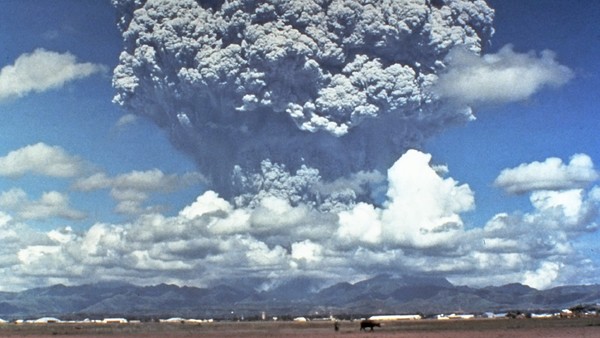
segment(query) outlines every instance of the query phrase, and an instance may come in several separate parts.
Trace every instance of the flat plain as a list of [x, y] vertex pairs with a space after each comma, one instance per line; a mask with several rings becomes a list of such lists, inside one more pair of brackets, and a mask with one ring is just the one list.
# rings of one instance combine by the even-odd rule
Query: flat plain
[[600, 337], [600, 317], [583, 318], [519, 319], [478, 319], [437, 321], [439, 320], [424, 320], [389, 322], [382, 323], [382, 327], [376, 327], [373, 332], [359, 330], [360, 325], [358, 321], [339, 321], [339, 331], [335, 331], [333, 321], [287, 322], [282, 321], [254, 322], [219, 322], [198, 324], [148, 323], [108, 324], [85, 324], [63, 323], [37, 324], [0, 324], [0, 337], [36, 337], [41, 338], [63, 336], [74, 337], [165, 337], [245, 337], [256, 338], [279, 337], [404, 337], [408, 338], [425, 337], [437, 338], [508, 337], [512, 338], [529, 337], [561, 338], [566, 337]]

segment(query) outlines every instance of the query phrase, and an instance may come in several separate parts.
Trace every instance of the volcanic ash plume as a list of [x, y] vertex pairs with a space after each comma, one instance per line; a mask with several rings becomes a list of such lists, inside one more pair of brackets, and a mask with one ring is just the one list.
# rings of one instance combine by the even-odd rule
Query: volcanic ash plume
[[217, 0], [112, 0], [120, 15], [119, 25], [123, 33], [124, 49], [114, 73], [115, 101], [133, 113], [146, 116], [168, 131], [176, 145], [194, 157], [202, 171], [213, 180], [215, 190], [225, 196], [233, 197], [232, 176], [237, 169], [251, 177], [265, 168], [265, 162], [291, 172], [317, 169], [320, 176], [328, 180], [360, 172], [384, 171], [409, 147], [418, 147], [422, 140], [448, 124], [472, 119], [470, 108], [447, 107], [431, 91], [445, 65], [444, 59], [453, 47], [462, 46], [477, 55], [492, 33], [493, 11], [482, 1], [446, 0], [291, 0], [287, 1]]

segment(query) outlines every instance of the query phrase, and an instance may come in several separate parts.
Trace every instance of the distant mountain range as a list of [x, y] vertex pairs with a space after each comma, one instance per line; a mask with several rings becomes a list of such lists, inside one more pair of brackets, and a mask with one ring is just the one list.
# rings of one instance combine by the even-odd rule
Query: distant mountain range
[[317, 281], [306, 278], [293, 279], [267, 291], [257, 291], [250, 287], [236, 287], [228, 285], [221, 285], [210, 288], [182, 287], [164, 284], [152, 286], [138, 286], [125, 283], [113, 282], [71, 286], [57, 285], [18, 292], [0, 292], [0, 319], [24, 319], [51, 316], [67, 319], [99, 318], [113, 316], [144, 319], [178, 317], [190, 318], [259, 319], [263, 311], [268, 316], [290, 317], [297, 316], [361, 316], [375, 314], [395, 314], [418, 313], [425, 314], [503, 312], [515, 310], [535, 312], [560, 310], [582, 304], [600, 304], [600, 285], [576, 286], [564, 286], [546, 290], [537, 290], [521, 284], [511, 284], [495, 287], [475, 288], [453, 285], [444, 278], [416, 277], [399, 277], [382, 275], [356, 283], [339, 283], [323, 289], [317, 289]]

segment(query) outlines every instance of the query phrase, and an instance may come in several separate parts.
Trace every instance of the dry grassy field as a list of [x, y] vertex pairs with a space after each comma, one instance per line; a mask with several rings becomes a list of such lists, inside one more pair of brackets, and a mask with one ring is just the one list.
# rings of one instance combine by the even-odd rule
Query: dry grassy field
[[445, 321], [425, 320], [383, 323], [381, 327], [372, 332], [359, 331], [359, 322], [340, 321], [340, 330], [335, 332], [333, 322], [308, 322], [304, 323], [288, 322], [220, 322], [201, 324], [177, 324], [155, 323], [113, 324], [9, 324], [0, 325], [0, 337], [54, 337], [58, 336], [79, 337], [189, 337], [254, 337], [258, 338], [275, 337], [405, 337], [409, 338], [424, 337], [444, 338], [465, 337], [508, 337], [512, 338], [527, 337], [543, 337], [547, 338], [570, 337], [600, 337], [600, 318], [551, 319], [504, 319], [486, 320], [482, 319]]

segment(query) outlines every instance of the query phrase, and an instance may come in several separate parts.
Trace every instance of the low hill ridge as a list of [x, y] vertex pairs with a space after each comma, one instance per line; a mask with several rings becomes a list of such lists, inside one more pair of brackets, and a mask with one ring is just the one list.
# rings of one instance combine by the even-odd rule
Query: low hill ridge
[[73, 286], [56, 285], [17, 292], [0, 292], [0, 319], [23, 319], [47, 316], [78, 318], [109, 316], [163, 318], [176, 316], [193, 318], [249, 318], [258, 317], [263, 311], [272, 315], [342, 314], [437, 313], [468, 312], [473, 313], [512, 311], [558, 310], [581, 304], [600, 304], [600, 285], [563, 286], [545, 290], [538, 290], [522, 284], [512, 284], [481, 288], [453, 285], [445, 279], [423, 276], [393, 276], [385, 274], [354, 283], [345, 282], [323, 287], [323, 280], [305, 278], [291, 279], [273, 286], [267, 290], [252, 289], [247, 286], [222, 285], [206, 288], [162, 284], [150, 286], [138, 286], [121, 282], [106, 282]]

